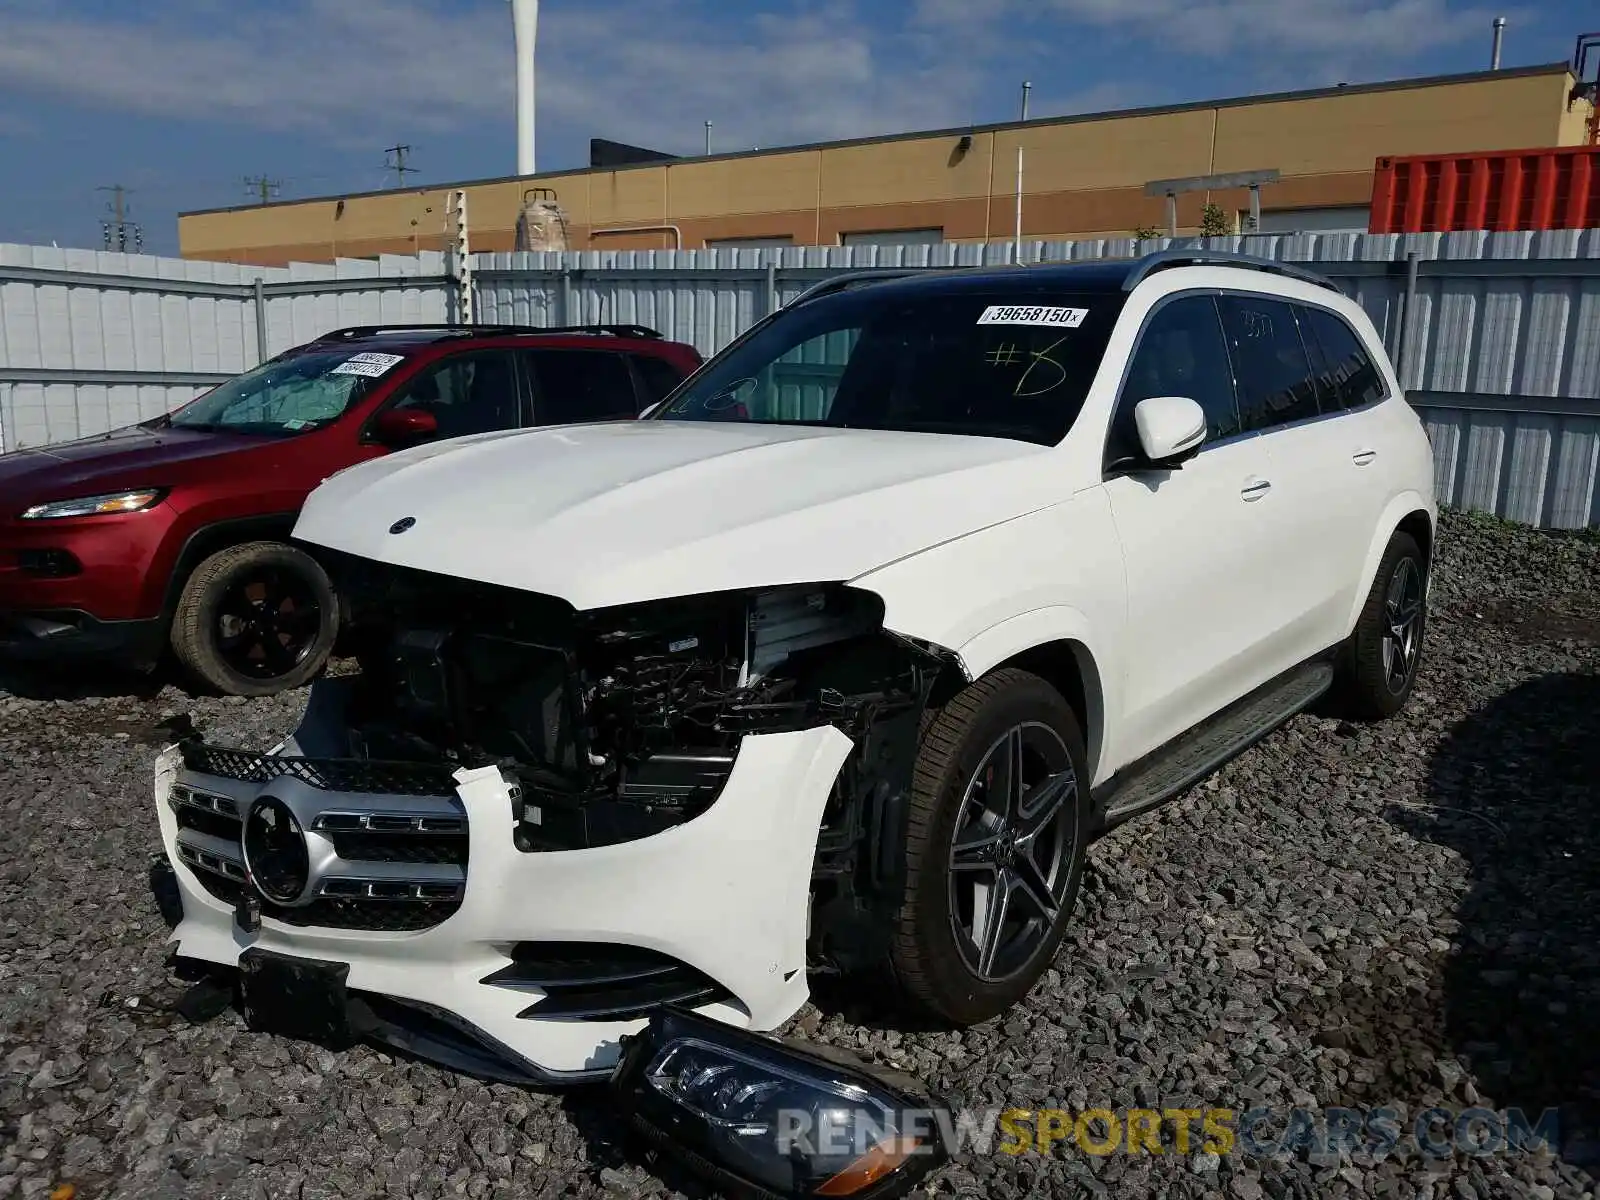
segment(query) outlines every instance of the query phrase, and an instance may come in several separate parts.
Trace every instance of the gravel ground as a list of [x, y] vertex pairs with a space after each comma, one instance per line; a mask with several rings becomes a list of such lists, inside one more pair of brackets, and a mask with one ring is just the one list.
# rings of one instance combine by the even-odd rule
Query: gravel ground
[[[913, 1071], [962, 1106], [1033, 1108], [1391, 1106], [1404, 1126], [1427, 1105], [1561, 1108], [1562, 1154], [1506, 1153], [1427, 1160], [1404, 1141], [1390, 1154], [1181, 1155], [961, 1154], [926, 1184], [941, 1195], [1521, 1197], [1594, 1196], [1599, 1178], [1600, 840], [1600, 538], [1546, 535], [1452, 515], [1445, 527], [1424, 671], [1406, 714], [1384, 726], [1359, 728], [1307, 714], [1176, 803], [1120, 830], [1095, 847], [1074, 927], [1054, 969], [1023, 1006], [991, 1025], [958, 1033], [898, 1029], [822, 995], [792, 1030]], [[302, 696], [236, 703], [122, 684], [14, 681], [0, 695], [0, 1121], [0, 1196], [145, 1197], [584, 1196], [705, 1194], [668, 1164], [651, 1170], [627, 1153], [603, 1104], [583, 1093], [548, 1095], [477, 1083], [365, 1048], [343, 1055], [246, 1032], [234, 1012], [194, 1027], [171, 1010], [181, 987], [166, 970], [165, 927], [146, 880], [157, 842], [149, 775], [163, 720], [190, 712], [219, 739], [266, 748], [293, 724]]]

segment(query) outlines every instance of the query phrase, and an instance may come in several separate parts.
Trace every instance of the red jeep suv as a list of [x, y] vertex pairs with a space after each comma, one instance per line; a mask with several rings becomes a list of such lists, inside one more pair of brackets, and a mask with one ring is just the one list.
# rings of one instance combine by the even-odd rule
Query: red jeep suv
[[263, 695], [300, 685], [319, 672], [332, 651], [340, 628], [340, 603], [322, 566], [288, 539], [303, 500], [322, 480], [344, 467], [419, 442], [517, 427], [633, 418], [671, 391], [702, 362], [694, 348], [630, 325], [543, 328], [456, 325], [360, 327], [336, 330], [233, 378], [168, 415], [92, 438], [0, 456], [0, 656], [38, 660], [73, 654], [150, 670], [170, 650], [197, 681], [230, 695]]

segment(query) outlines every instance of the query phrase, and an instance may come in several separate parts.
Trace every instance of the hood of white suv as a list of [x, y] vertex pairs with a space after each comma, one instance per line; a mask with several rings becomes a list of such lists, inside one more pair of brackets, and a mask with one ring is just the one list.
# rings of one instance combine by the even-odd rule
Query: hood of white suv
[[382, 562], [561, 597], [580, 609], [737, 588], [853, 578], [887, 563], [1063, 499], [1063, 480], [1052, 480], [1040, 460], [1047, 448], [1006, 439], [757, 424], [638, 421], [517, 431], [438, 443], [367, 463], [332, 476], [309, 497], [294, 534], [307, 542]]

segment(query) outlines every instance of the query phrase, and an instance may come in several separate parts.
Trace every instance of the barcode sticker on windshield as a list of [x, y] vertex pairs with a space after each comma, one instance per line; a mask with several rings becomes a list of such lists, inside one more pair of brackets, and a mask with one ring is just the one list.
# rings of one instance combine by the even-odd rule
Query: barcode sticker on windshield
[[364, 352], [355, 355], [332, 369], [329, 373], [373, 377], [381, 376], [395, 365], [403, 360], [403, 356], [376, 352]]
[[1050, 306], [988, 306], [979, 317], [977, 325], [1028, 325], [1073, 328], [1079, 327], [1088, 314], [1088, 309]]

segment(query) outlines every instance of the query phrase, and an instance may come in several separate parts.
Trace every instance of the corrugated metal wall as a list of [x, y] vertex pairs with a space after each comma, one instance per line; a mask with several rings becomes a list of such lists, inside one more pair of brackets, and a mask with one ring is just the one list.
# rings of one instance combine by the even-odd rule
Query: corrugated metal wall
[[[443, 254], [264, 268], [100, 252], [0, 244], [0, 449], [19, 449], [93, 434], [167, 412], [219, 381], [334, 327], [384, 321], [438, 321], [446, 318]], [[259, 316], [253, 288], [258, 278], [263, 285]]]
[[[1360, 302], [1381, 332], [1433, 439], [1440, 499], [1527, 522], [1558, 527], [1600, 526], [1600, 229], [1535, 232], [1396, 235], [1310, 234], [1211, 239], [1204, 246], [1314, 264]], [[212, 374], [239, 371], [268, 355], [342, 324], [446, 319], [452, 302], [441, 254], [272, 269], [0, 245], [0, 444], [11, 449], [88, 434], [156, 413], [192, 395]], [[845, 269], [1009, 263], [1011, 243], [676, 251], [623, 251], [476, 255], [473, 261], [476, 320], [517, 324], [640, 323], [712, 355], [767, 312], [821, 278]], [[1118, 240], [1022, 244], [1023, 262], [1125, 256], [1189, 242]], [[257, 330], [251, 286], [262, 278], [264, 328]], [[226, 295], [191, 295], [182, 289], [210, 287]], [[1414, 290], [1408, 287], [1409, 255], [1416, 256]]]

